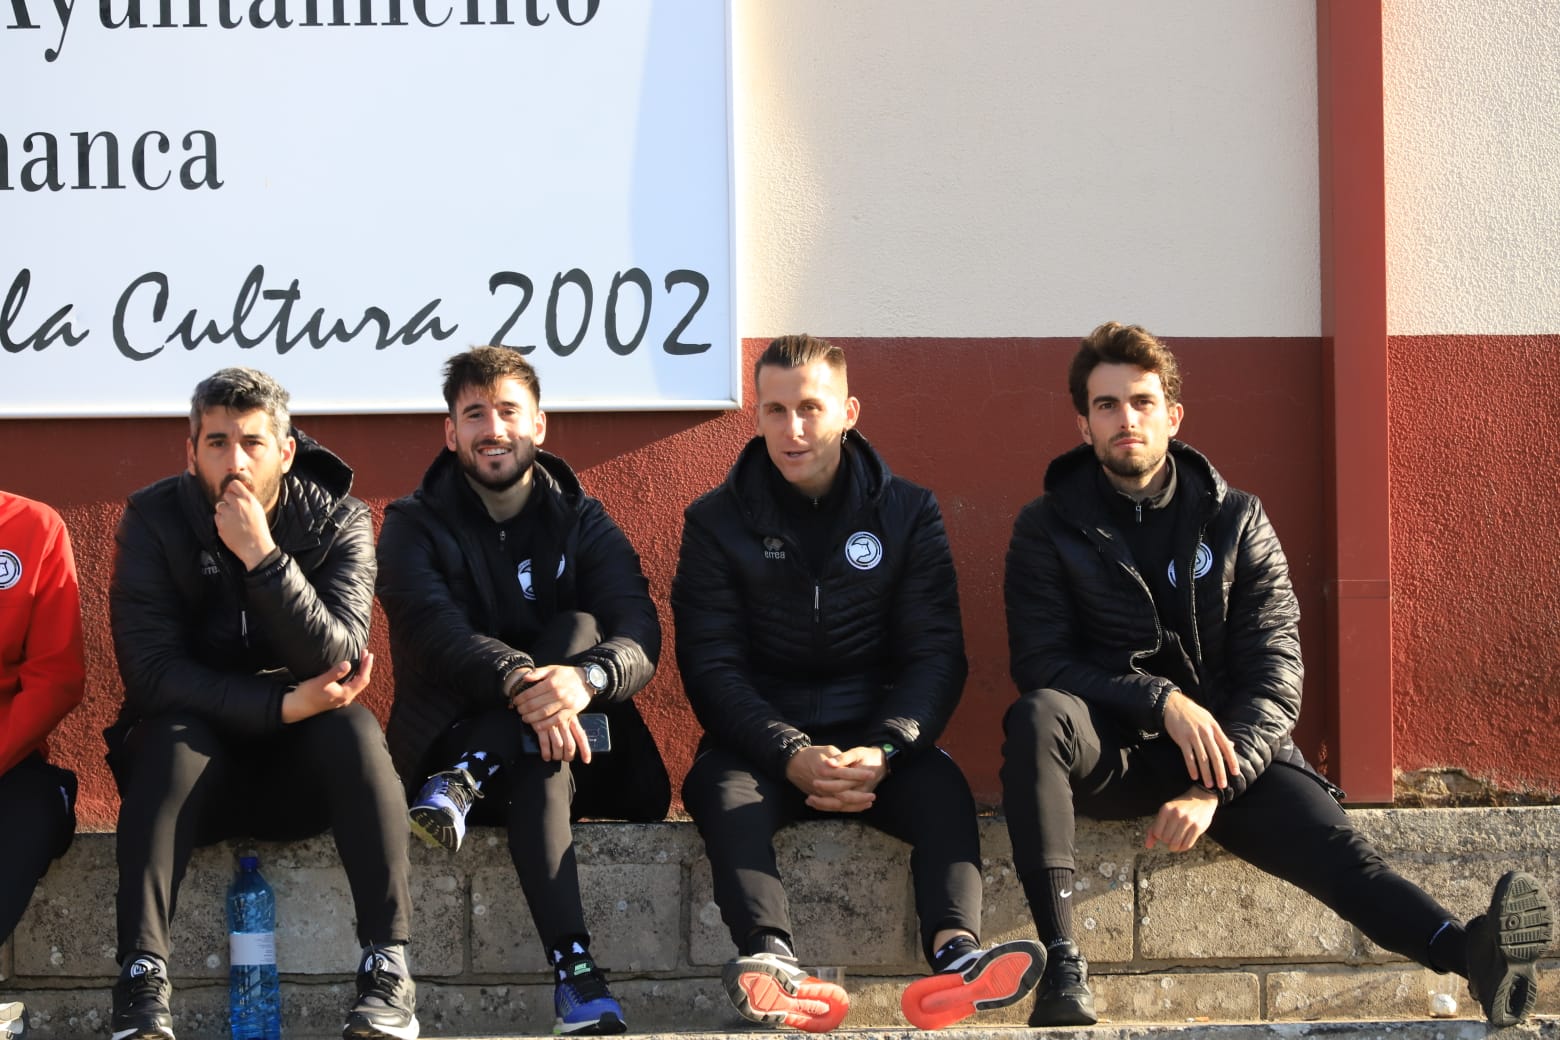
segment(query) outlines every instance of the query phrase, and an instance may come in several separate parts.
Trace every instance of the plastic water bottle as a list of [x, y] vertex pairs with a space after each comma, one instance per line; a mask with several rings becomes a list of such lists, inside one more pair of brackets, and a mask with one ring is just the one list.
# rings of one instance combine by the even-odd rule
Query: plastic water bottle
[[273, 891], [258, 870], [258, 856], [242, 856], [227, 898], [230, 950], [230, 1023], [232, 1040], [281, 1040], [281, 1001], [275, 950], [275, 899]]

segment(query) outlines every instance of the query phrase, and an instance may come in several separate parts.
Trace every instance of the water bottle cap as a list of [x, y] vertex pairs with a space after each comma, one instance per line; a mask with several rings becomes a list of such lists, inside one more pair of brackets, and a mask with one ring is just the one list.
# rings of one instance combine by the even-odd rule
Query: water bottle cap
[[245, 855], [240, 858], [240, 868], [245, 871], [253, 871], [258, 869], [258, 856], [254, 855]]

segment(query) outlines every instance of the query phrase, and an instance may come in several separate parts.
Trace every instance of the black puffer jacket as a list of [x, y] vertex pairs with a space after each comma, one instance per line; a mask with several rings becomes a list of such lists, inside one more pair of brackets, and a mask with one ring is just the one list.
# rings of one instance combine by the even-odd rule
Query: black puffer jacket
[[722, 485], [688, 506], [672, 602], [676, 623], [678, 660], [684, 687], [708, 739], [736, 751], [776, 776], [819, 727], [859, 726], [867, 744], [891, 741], [907, 753], [931, 746], [940, 735], [960, 699], [967, 671], [953, 562], [940, 511], [931, 492], [892, 475], [864, 438], [852, 429], [844, 440], [855, 474], [825, 565], [816, 575], [804, 564], [796, 533], [788, 530], [773, 494], [764, 441], [753, 438]]
[[[458, 495], [468, 492], [456, 456], [446, 449], [432, 462], [418, 490], [387, 507], [379, 544], [379, 596], [389, 621], [396, 690], [387, 732], [392, 757], [401, 776], [411, 784], [421, 779], [424, 755], [452, 723], [504, 703], [503, 679], [511, 670], [534, 665], [528, 653], [496, 637], [507, 628], [500, 615], [502, 599], [495, 582], [516, 580], [513, 570], [499, 574], [484, 561], [498, 557], [482, 540], [497, 540], [500, 526], [479, 515], [473, 523]], [[535, 546], [533, 575], [558, 574], [547, 597], [555, 611], [581, 611], [594, 616], [604, 641], [569, 661], [573, 664], [600, 663], [610, 680], [600, 708], [636, 712], [629, 700], [652, 679], [662, 639], [656, 611], [636, 551], [599, 501], [586, 495], [573, 471], [559, 457], [539, 451], [535, 469], [539, 530], [553, 531], [559, 540]]]
[[232, 734], [267, 734], [281, 728], [281, 699], [290, 688], [345, 661], [356, 661], [367, 643], [375, 570], [372, 523], [367, 505], [349, 495], [353, 472], [336, 456], [296, 429], [297, 451], [270, 529], [278, 549], [250, 573], [217, 537], [212, 506], [197, 478], [185, 472], [132, 493], [116, 534], [117, 550], [110, 593], [111, 629], [124, 691], [120, 733], [138, 718], [179, 711], [193, 714]]
[[[1149, 588], [1108, 517], [1097, 486], [1098, 463], [1091, 447], [1081, 446], [1053, 461], [1045, 478], [1046, 493], [1019, 512], [1007, 558], [1005, 594], [1013, 679], [1022, 693], [1053, 687], [1103, 706], [1149, 738], [1162, 732], [1165, 701], [1174, 683], [1142, 671], [1137, 663], [1159, 651], [1162, 629]], [[1202, 454], [1177, 440], [1171, 442], [1179, 489], [1196, 523], [1179, 525], [1173, 559], [1179, 574], [1193, 577], [1178, 584], [1185, 616], [1195, 619], [1182, 641], [1202, 683], [1196, 698], [1215, 716], [1236, 748], [1241, 768], [1223, 794], [1225, 801], [1238, 796], [1274, 759], [1305, 765], [1290, 737], [1301, 707], [1303, 670], [1298, 635], [1299, 611], [1282, 549], [1257, 497], [1229, 487]]]

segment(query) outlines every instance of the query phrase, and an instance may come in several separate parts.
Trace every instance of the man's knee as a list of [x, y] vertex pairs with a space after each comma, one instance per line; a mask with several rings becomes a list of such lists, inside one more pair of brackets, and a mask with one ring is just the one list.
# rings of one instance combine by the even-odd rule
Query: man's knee
[[1004, 753], [1007, 757], [1054, 743], [1060, 739], [1070, 740], [1077, 730], [1079, 712], [1087, 713], [1080, 699], [1071, 694], [1052, 689], [1042, 689], [1023, 694], [1010, 707], [1004, 719], [1005, 742]]

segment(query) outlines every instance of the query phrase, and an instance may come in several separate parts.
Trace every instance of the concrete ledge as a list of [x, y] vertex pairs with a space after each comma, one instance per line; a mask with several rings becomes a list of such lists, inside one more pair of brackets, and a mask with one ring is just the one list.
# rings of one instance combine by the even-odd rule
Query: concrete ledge
[[[1271, 1032], [1279, 1025], [1342, 1019], [1417, 1020], [1425, 1014], [1428, 973], [1379, 950], [1315, 901], [1211, 847], [1180, 856], [1142, 850], [1140, 824], [1084, 824], [1080, 829], [1076, 921], [1094, 968], [1100, 1012], [1117, 1023], [1272, 1023], [1256, 1036], [1320, 1034]], [[593, 944], [635, 1029], [732, 1030], [739, 1026], [718, 984], [718, 966], [734, 953], [711, 897], [707, 862], [691, 823], [581, 825], [575, 832]], [[501, 831], [478, 828], [454, 857], [416, 844], [412, 852], [415, 942], [413, 960], [425, 1033], [430, 1036], [539, 1034], [552, 1031], [551, 988]], [[906, 847], [853, 822], [830, 822], [793, 826], [777, 841], [804, 964], [845, 966], [854, 1027], [903, 1028], [898, 993], [923, 968], [917, 951]], [[0, 951], [0, 1000], [26, 999], [37, 1038], [107, 1036], [108, 989], [114, 975], [114, 836], [82, 833], [70, 854], [47, 876], [12, 942]], [[1464, 918], [1483, 910], [1492, 883], [1506, 868], [1528, 869], [1554, 886], [1560, 878], [1560, 806], [1498, 809], [1364, 810], [1351, 814], [1396, 866]], [[349, 1000], [356, 944], [348, 885], [329, 837], [298, 843], [256, 845], [279, 900], [279, 946], [289, 1035], [332, 1035]], [[220, 1034], [225, 1006], [226, 940], [222, 899], [233, 868], [234, 845], [199, 850], [182, 890], [174, 927], [175, 1010], [181, 1038]], [[1034, 934], [1001, 820], [983, 819], [986, 939]], [[982, 1016], [981, 1026], [1023, 1025], [1027, 1006]], [[1539, 1012], [1560, 1012], [1556, 983], [1542, 978]], [[1442, 1038], [1483, 1026], [1465, 1020], [1433, 1023]], [[1069, 1031], [1068, 1036], [1138, 1035], [1117, 1031]], [[1478, 1012], [1463, 998], [1464, 1016]]]

